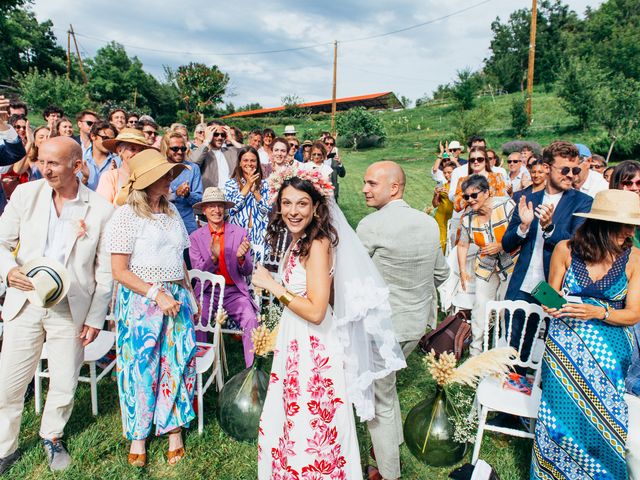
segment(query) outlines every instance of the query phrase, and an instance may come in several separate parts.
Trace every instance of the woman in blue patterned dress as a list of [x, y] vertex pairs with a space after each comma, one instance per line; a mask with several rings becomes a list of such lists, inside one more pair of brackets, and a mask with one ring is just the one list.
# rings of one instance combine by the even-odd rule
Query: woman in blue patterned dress
[[231, 178], [225, 183], [225, 196], [227, 200], [236, 204], [228, 210], [229, 222], [245, 229], [249, 232], [249, 240], [254, 250], [266, 250], [265, 239], [270, 210], [269, 199], [269, 189], [268, 182], [263, 177], [258, 158], [258, 153], [253, 147], [247, 146], [238, 151], [238, 162]]
[[630, 327], [640, 320], [640, 251], [631, 245], [635, 225], [640, 225], [640, 198], [635, 193], [618, 190], [607, 190], [597, 194], [590, 213], [576, 215], [588, 218], [571, 240], [560, 242], [554, 250], [551, 261], [549, 284], [558, 291], [579, 298], [581, 302], [568, 303], [559, 309], [544, 308], [553, 318], [550, 323], [542, 366], [542, 396], [538, 414], [531, 471], [531, 479], [576, 479], [623, 480], [628, 479], [625, 458], [628, 414], [624, 399], [626, 374], [631, 361], [633, 338]]
[[187, 427], [195, 415], [192, 405], [194, 392], [196, 343], [192, 316], [198, 313], [183, 259], [183, 250], [189, 246], [188, 234], [177, 210], [167, 199], [170, 183], [187, 166], [183, 164], [169, 163], [164, 155], [153, 149], [149, 149], [132, 157], [130, 161], [131, 176], [118, 198], [119, 207], [110, 220], [107, 231], [107, 248], [111, 255], [112, 275], [118, 285], [114, 310], [117, 326], [117, 339], [116, 346], [118, 387], [124, 436], [132, 442], [128, 460], [132, 466], [141, 467], [146, 463], [146, 440], [155, 425], [155, 435], [169, 434], [168, 463], [175, 464], [185, 455], [180, 428]]

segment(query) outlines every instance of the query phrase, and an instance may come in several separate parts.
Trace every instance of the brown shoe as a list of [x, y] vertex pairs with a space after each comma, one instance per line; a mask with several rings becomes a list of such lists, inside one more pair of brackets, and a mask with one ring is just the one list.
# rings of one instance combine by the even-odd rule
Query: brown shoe
[[383, 478], [376, 467], [370, 465], [366, 467], [366, 476], [367, 480], [383, 480]]
[[128, 456], [128, 463], [132, 466], [139, 468], [145, 467], [146, 463], [146, 453], [139, 454], [129, 453]]
[[[175, 465], [180, 462], [180, 461], [185, 455], [184, 445], [173, 450], [169, 450], [167, 454], [167, 460], [170, 465]], [[181, 428], [177, 428], [169, 432], [168, 431], [169, 435], [181, 435]]]

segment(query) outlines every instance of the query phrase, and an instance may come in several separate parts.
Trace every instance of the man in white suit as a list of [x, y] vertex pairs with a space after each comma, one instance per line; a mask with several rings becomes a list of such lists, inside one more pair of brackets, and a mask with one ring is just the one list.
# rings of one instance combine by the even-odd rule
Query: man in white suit
[[[449, 272], [439, 242], [439, 227], [432, 217], [409, 206], [403, 199], [406, 178], [403, 169], [395, 162], [383, 161], [372, 164], [365, 173], [363, 191], [367, 205], [378, 210], [363, 219], [357, 227], [357, 234], [368, 251], [390, 290], [390, 302], [395, 333], [406, 359], [415, 348], [428, 327], [435, 327], [436, 287], [447, 279]], [[403, 443], [402, 420], [395, 382], [396, 378], [394, 373], [375, 382], [375, 418], [367, 423], [378, 468], [369, 467], [369, 478], [392, 480], [400, 477], [399, 445]]]
[[[0, 473], [8, 469], [18, 456], [18, 439], [25, 391], [34, 374], [43, 344], [46, 339], [51, 378], [41, 424], [40, 433], [51, 470], [64, 470], [69, 464], [71, 459], [61, 442], [65, 425], [71, 414], [79, 371], [83, 361], [83, 347], [93, 341], [103, 325], [111, 296], [112, 282], [109, 257], [103, 241], [103, 233], [113, 208], [108, 202], [79, 182], [76, 176], [82, 165], [81, 146], [69, 137], [56, 137], [44, 142], [39, 149], [37, 165], [45, 178], [18, 186], [0, 219], [0, 274], [8, 289], [3, 307], [4, 333], [3, 348], [0, 357]], [[34, 287], [20, 267], [30, 260], [42, 256], [55, 259], [67, 268], [70, 285], [67, 297], [51, 308], [41, 308], [27, 301], [25, 293]]]

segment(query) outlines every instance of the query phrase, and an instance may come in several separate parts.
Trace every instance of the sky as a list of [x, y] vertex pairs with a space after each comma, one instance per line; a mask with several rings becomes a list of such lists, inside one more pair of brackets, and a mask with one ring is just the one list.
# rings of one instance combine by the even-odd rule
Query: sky
[[[238, 106], [258, 102], [264, 107], [279, 106], [284, 95], [294, 95], [303, 101], [330, 100], [332, 85], [333, 41], [338, 40], [337, 98], [391, 91], [414, 100], [432, 92], [438, 85], [450, 82], [459, 70], [467, 67], [478, 70], [489, 53], [492, 21], [498, 17], [505, 21], [514, 10], [531, 7], [531, 0], [326, 0], [322, 2], [307, 0], [289, 0], [214, 2], [183, 0], [170, 9], [169, 3], [147, 0], [107, 3], [103, 1], [35, 0], [34, 10], [40, 22], [51, 18], [58, 41], [66, 48], [66, 31], [72, 23], [83, 56], [93, 56], [100, 47], [113, 40], [124, 45], [129, 55], [138, 57], [148, 72], [162, 80], [165, 65], [174, 68], [192, 61], [216, 65], [231, 78], [226, 99]], [[598, 8], [601, 0], [568, 0], [567, 4], [581, 16], [587, 7]], [[417, 28], [406, 28], [425, 23]]]

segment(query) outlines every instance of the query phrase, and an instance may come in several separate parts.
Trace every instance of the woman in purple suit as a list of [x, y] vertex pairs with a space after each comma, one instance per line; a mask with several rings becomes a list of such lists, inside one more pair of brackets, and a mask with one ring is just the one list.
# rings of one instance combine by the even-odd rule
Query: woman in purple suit
[[[251, 366], [254, 357], [251, 331], [258, 326], [257, 318], [258, 308], [251, 296], [245, 278], [252, 273], [253, 266], [250, 254], [250, 244], [247, 238], [247, 231], [243, 228], [224, 221], [225, 209], [235, 205], [226, 200], [223, 191], [216, 187], [209, 187], [204, 192], [202, 201], [194, 205], [194, 210], [201, 210], [207, 219], [207, 224], [193, 232], [190, 236], [191, 247], [189, 251], [192, 268], [221, 275], [225, 278], [225, 289], [223, 306], [230, 318], [243, 329], [243, 343], [246, 366]], [[203, 322], [216, 320], [209, 318], [209, 307], [211, 300], [211, 287], [208, 283], [203, 296], [202, 314]], [[197, 331], [196, 335], [197, 341], [204, 341], [206, 334]], [[196, 295], [199, 299], [201, 285], [197, 284]]]

